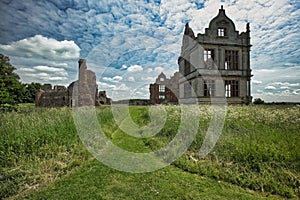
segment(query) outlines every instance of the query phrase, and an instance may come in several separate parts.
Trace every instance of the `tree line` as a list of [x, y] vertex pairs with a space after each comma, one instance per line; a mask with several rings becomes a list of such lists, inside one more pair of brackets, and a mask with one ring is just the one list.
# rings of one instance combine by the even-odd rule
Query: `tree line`
[[35, 97], [37, 90], [41, 89], [42, 85], [39, 83], [35, 83], [33, 82], [29, 84], [27, 83], [21, 83], [19, 75], [15, 72], [16, 68], [10, 63], [10, 61], [9, 57], [2, 54], [0, 54], [0, 106], [0, 110], [15, 110], [17, 109], [17, 105], [21, 103], [34, 103], [35, 101]]

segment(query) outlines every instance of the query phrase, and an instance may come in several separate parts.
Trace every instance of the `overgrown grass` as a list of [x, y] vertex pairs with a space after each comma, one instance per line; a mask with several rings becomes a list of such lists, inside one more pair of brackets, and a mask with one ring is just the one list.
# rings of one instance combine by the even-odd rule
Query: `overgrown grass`
[[[202, 193], [192, 192], [186, 197], [180, 187], [191, 182], [197, 183], [200, 176], [215, 180], [215, 183], [224, 182], [262, 193], [279, 195], [285, 198], [296, 198], [300, 196], [299, 188], [300, 162], [300, 153], [298, 149], [300, 145], [300, 106], [229, 106], [223, 132], [212, 152], [203, 159], [198, 159], [198, 153], [204, 137], [211, 117], [211, 106], [200, 106], [201, 116], [199, 120], [200, 124], [196, 138], [186, 153], [169, 167], [165, 170], [171, 170], [174, 177], [171, 181], [179, 182], [160, 194], [162, 198], [174, 198], [176, 194], [187, 199], [196, 198]], [[0, 113], [0, 136], [1, 180], [0, 198], [16, 195], [31, 193], [32, 189], [37, 188], [42, 184], [46, 186], [36, 197], [46, 198], [55, 196], [51, 188], [47, 189], [48, 184], [55, 181], [71, 171], [76, 167], [82, 165], [81, 169], [74, 174], [67, 176], [53, 186], [55, 191], [62, 195], [64, 189], [70, 189], [71, 186], [63, 186], [64, 183], [73, 185], [78, 198], [82, 192], [72, 180], [83, 176], [87, 173], [91, 176], [86, 170], [90, 169], [87, 161], [91, 158], [80, 141], [76, 131], [70, 110], [66, 108], [60, 109], [27, 109], [17, 113]], [[142, 139], [130, 136], [122, 131], [115, 122], [110, 107], [108, 106], [97, 109], [98, 118], [102, 129], [108, 138], [117, 145], [126, 150], [137, 152], [147, 152], [160, 149], [171, 141], [177, 132], [180, 121], [180, 106], [166, 106], [167, 114], [167, 120], [163, 129], [154, 137]], [[140, 185], [146, 190], [143, 194], [148, 195], [147, 187], [154, 188], [164, 188], [168, 182], [164, 180], [159, 181], [159, 175], [163, 170], [145, 175], [132, 175], [107, 169], [103, 166], [96, 167], [96, 162], [92, 162], [94, 167], [98, 169], [98, 175], [103, 173], [107, 176], [116, 176], [114, 184], [106, 182], [97, 186], [93, 185], [96, 181], [92, 177], [84, 183], [96, 188], [90, 188], [92, 194], [98, 197], [124, 197], [133, 188], [122, 188], [127, 180], [138, 182], [131, 187], [136, 187]], [[132, 106], [129, 111], [134, 122], [143, 127], [150, 122], [148, 111], [149, 107]], [[179, 171], [189, 174], [185, 182], [180, 179]], [[222, 199], [216, 194], [212, 194], [211, 199]], [[149, 183], [140, 183], [141, 177], [145, 178]], [[100, 189], [104, 185], [109, 185], [110, 188]], [[173, 190], [182, 191], [177, 193], [169, 194]], [[97, 195], [97, 187], [101, 194]], [[117, 189], [116, 196], [112, 194]], [[154, 175], [156, 182], [152, 180]], [[141, 193], [140, 189], [135, 191]], [[228, 191], [232, 195], [233, 191]]]
[[77, 134], [69, 108], [63, 108], [61, 109], [27, 109], [22, 112], [0, 113], [0, 161], [0, 182], [1, 186], [0, 193], [0, 199], [35, 188], [42, 184], [54, 181], [75, 167], [78, 166], [88, 159], [89, 155], [81, 143]]
[[256, 191], [267, 192], [288, 198], [295, 197], [300, 195], [299, 191], [300, 183], [299, 179], [300, 171], [300, 153], [299, 149], [300, 143], [300, 137], [299, 133], [300, 127], [300, 107], [296, 106], [292, 107], [266, 106], [251, 106], [247, 107], [235, 106], [229, 106], [228, 111], [222, 135], [217, 144], [209, 155], [201, 160], [197, 159], [199, 147], [202, 141], [201, 137], [196, 140], [197, 145], [192, 145], [188, 152], [173, 164], [176, 166], [187, 171], [238, 185], [242, 187], [251, 189]]

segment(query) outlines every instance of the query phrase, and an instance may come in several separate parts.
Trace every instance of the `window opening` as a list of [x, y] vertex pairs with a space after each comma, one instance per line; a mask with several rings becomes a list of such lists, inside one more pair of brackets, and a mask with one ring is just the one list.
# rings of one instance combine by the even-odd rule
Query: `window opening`
[[212, 49], [205, 49], [204, 52], [204, 61], [206, 61], [211, 58], [212, 59], [214, 60], [214, 50]]
[[204, 83], [204, 96], [207, 97], [211, 96], [214, 97], [215, 95], [216, 86], [215, 85], [215, 80], [205, 80]]
[[238, 70], [238, 51], [230, 50], [225, 50], [225, 69], [228, 70]]
[[223, 37], [226, 36], [226, 29], [224, 28], [218, 28], [218, 35], [219, 37]]
[[165, 99], [165, 95], [159, 95], [159, 99]]
[[233, 80], [229, 80], [225, 81], [225, 96], [228, 97], [238, 97], [239, 95], [239, 81]]
[[159, 85], [159, 92], [165, 92], [165, 85]]

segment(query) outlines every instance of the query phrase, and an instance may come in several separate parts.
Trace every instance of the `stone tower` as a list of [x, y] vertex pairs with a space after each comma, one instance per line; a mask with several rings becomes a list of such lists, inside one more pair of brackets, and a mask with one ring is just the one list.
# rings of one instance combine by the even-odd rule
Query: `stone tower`
[[98, 91], [98, 87], [96, 83], [96, 77], [95, 73], [89, 70], [87, 70], [86, 60], [84, 59], [80, 59], [79, 62], [79, 68], [78, 87], [78, 106], [93, 106], [97, 105], [96, 101], [98, 98], [97, 99]]

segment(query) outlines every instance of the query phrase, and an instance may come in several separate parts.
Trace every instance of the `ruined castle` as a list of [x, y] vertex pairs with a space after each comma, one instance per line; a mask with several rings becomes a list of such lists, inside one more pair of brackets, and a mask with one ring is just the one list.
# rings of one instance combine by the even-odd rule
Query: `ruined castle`
[[37, 107], [58, 107], [69, 106], [71, 107], [76, 106], [97, 106], [101, 104], [110, 104], [112, 99], [107, 98], [105, 91], [100, 91], [98, 94], [98, 87], [96, 81], [96, 76], [94, 72], [87, 69], [86, 60], [81, 58], [79, 61], [79, 73], [78, 80], [71, 83], [67, 88], [64, 86], [56, 86], [52, 87], [52, 85], [48, 84], [44, 84], [43, 89], [38, 91], [37, 90], [36, 99], [35, 103]]

